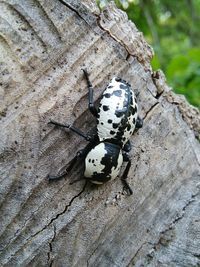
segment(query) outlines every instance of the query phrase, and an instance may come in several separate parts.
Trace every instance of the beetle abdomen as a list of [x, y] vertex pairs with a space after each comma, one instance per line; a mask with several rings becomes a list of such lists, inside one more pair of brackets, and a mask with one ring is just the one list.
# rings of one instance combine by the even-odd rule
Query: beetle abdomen
[[103, 143], [100, 143], [92, 149], [91, 150], [86, 157], [85, 162], [85, 171], [84, 176], [89, 179], [92, 183], [101, 184], [115, 178], [119, 174], [120, 170], [123, 160], [122, 153], [120, 147], [114, 144], [109, 143], [105, 142], [101, 142]]
[[133, 92], [129, 84], [122, 80], [118, 78], [113, 78], [111, 82], [108, 86], [103, 93], [101, 101], [99, 106], [97, 126], [98, 134], [100, 141], [108, 139], [114, 139], [118, 141], [123, 146], [130, 138], [135, 128], [136, 121], [137, 117], [137, 105], [135, 97]]

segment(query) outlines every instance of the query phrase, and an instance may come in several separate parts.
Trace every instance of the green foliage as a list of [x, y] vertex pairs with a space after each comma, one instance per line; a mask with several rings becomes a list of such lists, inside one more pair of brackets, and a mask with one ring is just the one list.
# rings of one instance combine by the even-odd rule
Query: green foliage
[[166, 70], [166, 74], [173, 87], [176, 88], [176, 92], [182, 94], [184, 94], [187, 98], [192, 104], [197, 106], [200, 107], [200, 48], [192, 48], [187, 51], [185, 55], [178, 55], [173, 57], [167, 66]]
[[[178, 93], [184, 94], [190, 103], [200, 108], [200, 46], [199, 42], [200, 38], [200, 0], [184, 0], [180, 1], [160, 0], [115, 0], [118, 7], [126, 11], [128, 16], [144, 34], [147, 41], [153, 46], [155, 53], [152, 63], [153, 69], [161, 68], [166, 74], [168, 82], [174, 89]], [[103, 7], [110, 0], [98, 0], [104, 2]]]

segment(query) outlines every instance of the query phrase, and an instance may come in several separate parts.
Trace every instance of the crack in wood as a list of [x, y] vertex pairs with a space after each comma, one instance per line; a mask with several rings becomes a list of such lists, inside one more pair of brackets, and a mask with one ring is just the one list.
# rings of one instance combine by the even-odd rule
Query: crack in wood
[[99, 246], [97, 246], [93, 251], [87, 260], [87, 267], [89, 267], [89, 261], [94, 254], [97, 250]]
[[[169, 229], [165, 229], [168, 230], [172, 227], [183, 218], [185, 214], [185, 210], [187, 209], [189, 205], [195, 201], [195, 197], [199, 194], [199, 190], [197, 193], [192, 195], [191, 197], [187, 202], [184, 207], [183, 206], [181, 213], [182, 211], [182, 214], [176, 218], [174, 220], [171, 224], [171, 227], [170, 225]], [[165, 234], [165, 231], [164, 232]]]
[[72, 204], [74, 200], [80, 196], [84, 191], [86, 187], [87, 183], [86, 181], [85, 183], [82, 190], [70, 200], [69, 204], [65, 206], [64, 210], [56, 215], [56, 216], [52, 218], [50, 222], [46, 225], [39, 231], [37, 232], [33, 235], [31, 235], [31, 238], [35, 237], [37, 235], [49, 227], [53, 222], [59, 218], [59, 216], [63, 215], [68, 209]]
[[81, 16], [79, 12], [68, 3], [63, 0], [58, 0], [59, 2], [71, 10], [78, 15], [79, 19], [80, 18], [92, 29], [90, 24]]
[[[97, 19], [97, 25], [105, 32], [116, 42], [119, 44], [126, 50], [127, 54], [124, 60], [129, 61], [130, 56], [137, 59], [137, 61], [145, 67], [145, 71], [151, 71], [150, 61], [153, 55], [153, 51], [151, 47], [146, 42], [143, 36], [137, 31], [136, 31], [134, 26], [129, 23], [128, 17], [120, 10], [120, 12], [116, 12], [116, 6], [111, 2], [100, 14], [96, 15]], [[141, 47], [144, 49], [142, 54], [141, 51]], [[110, 10], [113, 16], [109, 14]], [[115, 21], [115, 25], [111, 23]], [[126, 27], [123, 26], [127, 23]]]
[[145, 120], [147, 118], [148, 114], [152, 112], [156, 107], [159, 103], [160, 102], [156, 102], [155, 104], [150, 107], [150, 109], [146, 112], [144, 118], [143, 116], [143, 120]]
[[52, 244], [54, 241], [56, 237], [56, 227], [54, 224], [53, 231], [53, 236], [49, 243], [49, 250], [47, 254], [48, 264], [49, 262], [49, 267], [52, 267], [54, 259], [53, 259], [51, 254], [52, 254], [53, 249]]
[[122, 47], [126, 50], [127, 54], [125, 59], [126, 59], [127, 62], [131, 56], [136, 58], [138, 61], [139, 62], [141, 63], [136, 55], [134, 55], [130, 54], [126, 46], [122, 41], [118, 41], [117, 38], [113, 37], [109, 31], [110, 30], [106, 30], [105, 27], [104, 29], [100, 22], [101, 19], [100, 16], [97, 16], [97, 24], [101, 30], [102, 29], [105, 33], [107, 33], [109, 37], [110, 37]]
[[[148, 264], [149, 262], [149, 261], [153, 260], [154, 254], [154, 252], [158, 250], [160, 246], [164, 246], [163, 241], [163, 240], [165, 237], [165, 235], [168, 231], [173, 229], [178, 222], [180, 222], [181, 218], [182, 220], [185, 214], [185, 211], [190, 205], [192, 203], [195, 201], [195, 197], [199, 194], [199, 191], [196, 192], [198, 193], [193, 194], [189, 200], [187, 202], [179, 213], [181, 215], [176, 216], [166, 229], [165, 229], [159, 233], [159, 237], [157, 242], [153, 243], [152, 242], [146, 241], [143, 243], [141, 245], [137, 250], [136, 252], [127, 265], [128, 266], [135, 260], [140, 252], [144, 246], [145, 245], [151, 245], [151, 247], [147, 250], [150, 251], [152, 252], [147, 252], [145, 257], [148, 257]], [[168, 243], [172, 240], [167, 240], [168, 242], [166, 243]], [[197, 255], [197, 259], [198, 257], [200, 255]]]
[[145, 245], [152, 245], [150, 246], [154, 245], [150, 242], [146, 241], [144, 242], [143, 242], [137, 250], [136, 252], [127, 265], [128, 267], [131, 263], [132, 266], [132, 263], [140, 252]]
[[5, 245], [1, 250], [0, 248], [0, 252], [1, 252], [7, 248], [15, 239], [15, 237], [19, 236], [17, 235], [19, 232], [23, 232], [22, 231], [31, 218], [35, 213], [38, 213], [36, 212], [40, 209], [39, 205], [38, 207], [32, 214], [31, 212], [31, 216], [28, 217], [23, 224], [20, 229], [17, 229], [14, 234], [13, 237], [11, 237], [8, 241], [7, 245]]
[[177, 213], [177, 215], [165, 230], [161, 231], [159, 235], [160, 235], [160, 238], [159, 238], [157, 243], [154, 244], [154, 249], [157, 250], [157, 248], [160, 244], [162, 245], [161, 239], [165, 234], [165, 233], [174, 228], [181, 219], [183, 219], [183, 218], [185, 214], [186, 209], [190, 206], [190, 204], [194, 202], [196, 197], [199, 193], [199, 191], [196, 192], [198, 193], [192, 194], [191, 198], [186, 202], [186, 203], [182, 209], [179, 213], [179, 216]]
[[[82, 190], [70, 200], [69, 204], [65, 206], [64, 210], [56, 215], [55, 217], [51, 219], [51, 221], [40, 230], [36, 232], [36, 233], [32, 235], [28, 238], [27, 237], [26, 242], [28, 242], [33, 238], [42, 232], [50, 226], [54, 221], [58, 219], [58, 217], [64, 214], [73, 203], [73, 201], [81, 195], [85, 190], [87, 184], [85, 181], [85, 183]], [[15, 253], [11, 254], [9, 258], [11, 259], [14, 255], [15, 255], [17, 251], [15, 251]], [[55, 234], [55, 237], [52, 239], [54, 240], [56, 236]], [[52, 241], [51, 239], [50, 244]]]

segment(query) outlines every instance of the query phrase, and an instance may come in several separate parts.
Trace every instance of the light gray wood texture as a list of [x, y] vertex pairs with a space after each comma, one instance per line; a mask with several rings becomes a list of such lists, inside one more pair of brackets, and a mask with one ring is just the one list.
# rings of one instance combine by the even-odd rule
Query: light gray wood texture
[[[150, 64], [153, 52], [133, 23], [129, 21], [124, 13], [111, 4], [101, 13], [94, 1], [16, 0], [0, 1], [0, 61], [1, 75], [0, 102], [1, 127], [0, 140], [0, 196], [1, 206], [0, 235], [0, 266], [70, 266], [113, 267], [134, 266], [185, 266], [200, 266], [200, 148], [198, 139], [200, 132], [200, 118], [199, 111], [188, 104], [183, 97], [176, 96], [166, 84], [164, 74], [160, 71], [153, 73]], [[131, 155], [132, 165], [128, 179], [133, 190], [133, 196], [127, 196], [122, 187], [120, 178], [99, 187], [88, 185], [83, 181], [70, 185], [71, 181], [81, 177], [83, 173], [83, 165], [78, 164], [74, 170], [62, 180], [50, 184], [46, 178], [48, 174], [56, 174], [64, 169], [80, 147], [84, 147], [87, 143], [72, 132], [60, 130], [46, 124], [51, 119], [72, 123], [86, 132], [95, 126], [95, 121], [87, 109], [87, 87], [81, 69], [86, 66], [95, 89], [95, 100], [99, 98], [106, 85], [115, 74], [130, 82], [134, 90], [139, 92], [139, 112], [144, 121], [144, 127], [136, 132], [131, 139], [132, 147]]]

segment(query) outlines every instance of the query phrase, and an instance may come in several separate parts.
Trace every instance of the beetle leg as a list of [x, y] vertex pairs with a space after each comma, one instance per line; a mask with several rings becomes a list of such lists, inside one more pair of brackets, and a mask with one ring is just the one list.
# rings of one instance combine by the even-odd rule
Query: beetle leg
[[93, 87], [89, 78], [89, 75], [86, 69], [82, 69], [84, 73], [84, 75], [86, 79], [88, 87], [88, 94], [89, 92], [88, 99], [88, 107], [91, 113], [92, 113], [96, 118], [98, 113], [93, 101]]
[[133, 192], [126, 179], [127, 179], [128, 173], [131, 166], [131, 161], [127, 153], [124, 152], [123, 155], [123, 160], [126, 162], [128, 162], [125, 169], [123, 174], [121, 178], [121, 179], [123, 183], [125, 188], [129, 193], [131, 196], [133, 193]]
[[124, 144], [123, 151], [128, 152], [131, 150], [131, 144], [129, 139], [125, 145]]
[[49, 124], [51, 124], [61, 127], [67, 128], [76, 133], [80, 136], [82, 136], [85, 140], [89, 141], [93, 138], [92, 137], [84, 133], [83, 132], [72, 125], [68, 124], [64, 124], [51, 120], [50, 119]]
[[65, 171], [61, 174], [56, 176], [52, 176], [48, 175], [47, 177], [49, 181], [59, 180], [60, 179], [67, 175], [69, 172], [73, 167], [77, 160], [78, 156], [77, 155], [70, 161], [69, 165]]
[[48, 175], [47, 178], [50, 180], [48, 181], [52, 181], [60, 179], [67, 175], [71, 170], [79, 158], [85, 158], [86, 154], [87, 156], [88, 151], [88, 147], [87, 146], [83, 149], [78, 151], [75, 157], [70, 161], [69, 165], [66, 169], [62, 174], [56, 176], [52, 176]]
[[134, 127], [138, 128], [142, 128], [143, 124], [143, 119], [141, 119], [138, 115], [136, 122], [136, 126]]

